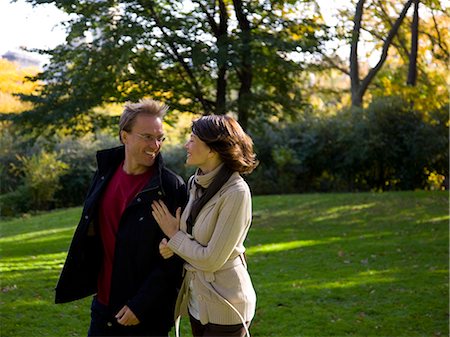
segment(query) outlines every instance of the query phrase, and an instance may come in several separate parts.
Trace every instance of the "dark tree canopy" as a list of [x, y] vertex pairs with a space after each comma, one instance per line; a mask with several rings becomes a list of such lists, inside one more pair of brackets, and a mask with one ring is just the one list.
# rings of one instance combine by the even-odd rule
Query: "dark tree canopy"
[[284, 1], [200, 0], [184, 1], [166, 0], [162, 1], [140, 0], [118, 1], [79, 1], [29, 0], [31, 4], [53, 3], [73, 17], [67, 24], [68, 34], [66, 43], [46, 52], [51, 56], [51, 61], [37, 79], [46, 84], [40, 93], [22, 97], [34, 103], [34, 109], [15, 117], [24, 127], [74, 125], [87, 118], [98, 123], [104, 122], [104, 117], [93, 115], [92, 108], [107, 103], [134, 100], [147, 96], [164, 101], [174, 110], [204, 114], [234, 112], [244, 127], [249, 127], [251, 122], [271, 116], [287, 116], [296, 114], [304, 101], [296, 83], [298, 73], [302, 68], [302, 62], [292, 54], [315, 54], [324, 38], [324, 29], [316, 10], [314, 1]]

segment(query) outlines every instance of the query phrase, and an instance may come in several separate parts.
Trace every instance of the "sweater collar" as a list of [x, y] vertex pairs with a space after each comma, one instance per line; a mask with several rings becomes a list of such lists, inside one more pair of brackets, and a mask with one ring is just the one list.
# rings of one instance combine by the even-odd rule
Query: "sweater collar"
[[216, 168], [212, 171], [206, 174], [202, 174], [200, 169], [196, 170], [194, 179], [195, 183], [199, 185], [203, 188], [205, 189], [210, 185], [221, 168], [224, 164], [222, 163]]

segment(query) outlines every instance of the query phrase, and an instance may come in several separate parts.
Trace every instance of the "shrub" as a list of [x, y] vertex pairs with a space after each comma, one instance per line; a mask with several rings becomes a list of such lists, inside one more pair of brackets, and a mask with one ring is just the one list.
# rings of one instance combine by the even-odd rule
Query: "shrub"
[[22, 165], [20, 168], [16, 167], [16, 170], [21, 171], [24, 176], [24, 184], [29, 193], [30, 205], [33, 209], [39, 210], [44, 209], [49, 209], [52, 204], [55, 193], [60, 187], [59, 184], [59, 179], [64, 172], [68, 169], [68, 165], [58, 160], [56, 154], [43, 151], [43, 152], [30, 156], [31, 157], [19, 156], [18, 158]]
[[249, 176], [248, 180], [255, 194], [319, 191], [409, 190], [426, 188], [430, 185], [429, 171], [440, 177], [434, 184], [448, 184], [448, 179], [441, 179], [448, 176], [448, 119], [445, 114], [445, 109], [428, 114], [417, 111], [401, 99], [394, 97], [377, 98], [367, 109], [350, 109], [341, 111], [335, 115], [321, 118], [313, 115], [304, 115], [301, 121], [293, 123], [274, 123], [263, 128], [253, 136], [255, 147], [260, 163], [259, 169]]
[[65, 207], [81, 205], [84, 200], [86, 194], [90, 183], [96, 168], [96, 152], [101, 149], [111, 148], [120, 145], [117, 137], [106, 133], [100, 133], [96, 134], [89, 134], [80, 138], [68, 137], [61, 138], [54, 148], [59, 153], [58, 158], [68, 165], [69, 169], [60, 179], [61, 188], [57, 192], [55, 198], [56, 198], [58, 207]]
[[28, 211], [32, 208], [29, 188], [25, 185], [21, 185], [15, 190], [11, 192], [4, 194], [0, 195], [0, 216], [10, 217], [19, 215]]

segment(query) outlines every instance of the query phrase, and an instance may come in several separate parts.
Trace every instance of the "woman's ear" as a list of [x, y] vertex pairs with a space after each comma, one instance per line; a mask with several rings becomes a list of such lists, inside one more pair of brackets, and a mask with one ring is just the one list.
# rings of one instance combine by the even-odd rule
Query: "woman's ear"
[[212, 149], [210, 148], [209, 147], [208, 158], [214, 158], [219, 155], [218, 154], [218, 153]]

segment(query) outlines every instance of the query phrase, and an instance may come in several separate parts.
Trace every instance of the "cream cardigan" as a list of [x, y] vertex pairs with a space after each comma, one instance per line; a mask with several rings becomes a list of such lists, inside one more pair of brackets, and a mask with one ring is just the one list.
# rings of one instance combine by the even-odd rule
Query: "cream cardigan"
[[[186, 275], [177, 302], [175, 317], [187, 315], [187, 309], [190, 294], [189, 285], [193, 288], [198, 298], [200, 320], [202, 324], [210, 323], [228, 325], [250, 322], [254, 316], [256, 304], [256, 295], [242, 255], [245, 251], [244, 242], [251, 223], [251, 195], [248, 185], [236, 171], [216, 194], [207, 202], [198, 215], [193, 227], [192, 236], [186, 233], [186, 220], [197, 191], [197, 186], [193, 183], [190, 192], [189, 201], [181, 217], [180, 230], [169, 241], [168, 245], [174, 252], [185, 260]], [[193, 179], [201, 186], [207, 188], [221, 167], [205, 175], [195, 175]]]

